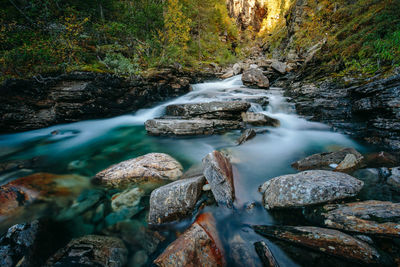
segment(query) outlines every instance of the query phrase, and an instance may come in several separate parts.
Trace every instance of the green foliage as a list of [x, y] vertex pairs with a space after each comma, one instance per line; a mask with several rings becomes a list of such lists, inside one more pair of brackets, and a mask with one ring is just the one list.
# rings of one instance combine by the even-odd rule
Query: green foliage
[[140, 73], [140, 70], [137, 57], [131, 60], [119, 53], [114, 53], [112, 54], [107, 54], [104, 60], [101, 61], [107, 68], [115, 73], [115, 74], [123, 76], [127, 75], [130, 76], [136, 75]]

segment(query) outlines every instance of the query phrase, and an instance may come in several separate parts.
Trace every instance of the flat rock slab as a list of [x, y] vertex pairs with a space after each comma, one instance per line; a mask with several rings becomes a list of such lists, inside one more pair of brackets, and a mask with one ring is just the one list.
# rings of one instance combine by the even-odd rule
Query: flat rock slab
[[235, 196], [234, 190], [234, 186], [232, 166], [228, 158], [225, 157], [221, 152], [217, 151], [213, 151], [206, 156], [203, 160], [203, 166], [204, 170], [203, 173], [211, 187], [211, 190], [217, 203], [224, 205], [228, 207], [232, 207]]
[[400, 203], [395, 203], [384, 201], [369, 200], [371, 201], [358, 202], [343, 204], [331, 204], [318, 208], [307, 211], [305, 216], [310, 220], [322, 224], [328, 227], [352, 232], [356, 232], [365, 234], [384, 235], [398, 237], [400, 237]]
[[127, 262], [127, 256], [128, 252], [123, 242], [119, 238], [94, 235], [90, 235], [72, 240], [68, 245], [57, 252], [50, 258], [45, 266], [104, 266], [123, 267]]
[[323, 203], [331, 201], [355, 196], [362, 188], [364, 183], [361, 181], [347, 174], [343, 173], [319, 170], [312, 170], [295, 174], [285, 175], [274, 178], [266, 182], [260, 187], [260, 191], [263, 195], [264, 205], [266, 209], [283, 208], [294, 208]]
[[324, 168], [327, 169], [331, 169], [328, 165], [335, 164], [339, 165], [345, 158], [349, 154], [353, 154], [359, 163], [364, 158], [359, 152], [352, 148], [346, 148], [341, 150], [333, 152], [329, 152], [314, 154], [298, 161], [293, 163], [292, 166], [294, 168], [301, 171], [305, 170], [318, 169]]
[[145, 122], [145, 127], [148, 134], [157, 136], [164, 135], [189, 136], [187, 135], [207, 135], [218, 134], [226, 132], [230, 130], [234, 130], [243, 128], [243, 127], [240, 121], [230, 120], [223, 120], [191, 119], [178, 119], [173, 117], [171, 118], [166, 118], [152, 119]]
[[166, 267], [185, 266], [205, 266], [216, 267], [225, 266], [224, 252], [215, 227], [215, 221], [211, 214], [201, 214], [190, 228], [189, 228], [164, 250], [162, 254], [158, 256], [154, 263], [158, 266]]
[[121, 188], [136, 184], [147, 184], [152, 188], [151, 184], [155, 183], [157, 188], [162, 182], [178, 180], [182, 174], [183, 168], [180, 163], [170, 156], [163, 153], [150, 153], [145, 155], [118, 163], [96, 174], [93, 180], [95, 183], [116, 188]]
[[254, 126], [270, 126], [277, 127], [280, 125], [280, 121], [276, 119], [270, 117], [262, 113], [248, 112], [243, 112], [242, 115], [242, 119], [244, 123], [250, 124]]
[[181, 219], [192, 213], [201, 194], [205, 179], [203, 176], [179, 180], [156, 189], [152, 191], [150, 198], [150, 208], [148, 222], [154, 225]]
[[321, 228], [317, 227], [303, 226], [294, 227], [288, 226], [253, 226], [253, 229], [260, 234], [267, 237], [271, 237], [286, 241], [313, 249], [328, 254], [346, 259], [352, 261], [369, 264], [377, 264], [381, 262], [381, 257], [376, 249], [364, 242], [349, 235], [336, 230]]
[[166, 107], [166, 116], [174, 116], [188, 118], [194, 118], [215, 119], [222, 120], [220, 119], [236, 120], [240, 119], [241, 112], [245, 112], [250, 108], [250, 104], [248, 102], [240, 101], [225, 101], [221, 102], [212, 102], [198, 103], [178, 104], [170, 105]]

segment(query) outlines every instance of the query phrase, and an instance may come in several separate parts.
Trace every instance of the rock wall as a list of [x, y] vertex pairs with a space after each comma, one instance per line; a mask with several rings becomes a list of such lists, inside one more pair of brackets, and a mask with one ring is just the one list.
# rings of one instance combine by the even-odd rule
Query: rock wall
[[30, 130], [46, 127], [56, 124], [91, 119], [111, 117], [134, 111], [142, 108], [151, 106], [155, 102], [165, 101], [166, 99], [179, 96], [190, 91], [190, 83], [197, 82], [203, 78], [212, 77], [212, 74], [191, 74], [179, 72], [169, 69], [164, 69], [143, 77], [139, 77], [133, 80], [128, 80], [108, 74], [99, 74], [84, 72], [66, 74], [56, 77], [48, 77], [42, 81], [34, 80], [7, 80], [0, 88], [0, 133]]

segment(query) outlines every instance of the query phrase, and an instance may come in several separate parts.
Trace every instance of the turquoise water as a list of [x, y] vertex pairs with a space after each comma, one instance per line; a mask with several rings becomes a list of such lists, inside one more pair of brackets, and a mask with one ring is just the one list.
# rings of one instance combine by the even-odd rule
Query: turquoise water
[[[192, 166], [201, 163], [201, 159], [208, 153], [214, 150], [223, 150], [229, 154], [235, 170], [235, 187], [236, 195], [235, 208], [229, 211], [211, 204], [201, 212], [211, 211], [216, 218], [221, 237], [225, 247], [226, 255], [230, 255], [229, 241], [239, 233], [249, 246], [255, 264], [261, 266], [252, 244], [264, 238], [253, 233], [247, 224], [282, 224], [291, 225], [304, 223], [296, 213], [286, 214], [281, 212], [270, 213], [262, 208], [261, 197], [257, 187], [272, 177], [295, 172], [289, 165], [294, 161], [314, 153], [336, 150], [342, 147], [353, 147], [362, 152], [368, 150], [344, 135], [331, 131], [326, 125], [307, 121], [297, 116], [292, 105], [287, 102], [279, 88], [272, 88], [268, 90], [256, 90], [243, 87], [240, 75], [226, 80], [193, 85], [193, 91], [186, 95], [165, 103], [158, 104], [153, 108], [109, 119], [85, 121], [62, 125], [21, 133], [0, 136], [0, 163], [16, 160], [28, 160], [35, 158], [34, 164], [28, 164], [21, 169], [15, 169], [0, 173], [0, 185], [35, 172], [46, 172], [60, 174], [75, 174], [83, 176], [88, 180], [99, 171], [113, 164], [151, 152], [161, 152], [169, 154], [178, 160], [187, 169]], [[240, 146], [236, 146], [236, 141], [240, 135], [240, 131], [234, 131], [221, 135], [201, 137], [153, 137], [147, 135], [143, 125], [146, 120], [163, 114], [166, 104], [223, 100], [237, 100], [248, 97], [268, 97], [269, 105], [263, 107], [257, 104], [252, 105], [252, 111], [263, 112], [272, 117], [280, 120], [282, 126], [275, 128], [267, 127], [267, 133], [259, 134], [253, 139]], [[73, 219], [69, 218], [67, 222], [73, 237], [91, 233], [110, 234], [119, 236], [130, 235], [135, 236], [141, 227], [147, 227], [145, 221], [148, 204], [148, 196], [143, 199], [143, 211], [115, 227], [85, 221], [87, 213], [99, 208], [98, 204]], [[60, 219], [60, 212], [74, 203], [76, 195], [59, 202], [55, 200], [30, 206], [14, 217], [0, 220], [0, 229], [3, 231], [13, 223], [44, 216]], [[155, 251], [148, 252], [148, 264], [174, 239], [176, 230], [183, 231], [194, 218], [190, 218], [180, 223], [168, 225], [159, 231], [166, 238]], [[305, 264], [274, 242], [268, 241], [281, 266], [294, 266]], [[134, 242], [127, 241], [131, 256], [142, 249], [139, 236]], [[103, 189], [95, 188], [89, 184], [84, 185], [79, 184], [78, 191], [89, 195]], [[104, 192], [105, 198], [109, 197], [113, 192]], [[246, 209], [252, 202], [256, 206], [252, 209]]]

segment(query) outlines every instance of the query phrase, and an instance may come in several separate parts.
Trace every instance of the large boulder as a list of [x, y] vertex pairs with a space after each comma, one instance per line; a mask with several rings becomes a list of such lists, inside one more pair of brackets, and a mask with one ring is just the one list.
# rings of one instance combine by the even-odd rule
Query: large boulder
[[379, 264], [381, 261], [381, 257], [377, 250], [366, 243], [349, 235], [336, 230], [307, 226], [298, 226], [294, 227], [290, 226], [253, 226], [253, 229], [260, 234], [267, 237], [271, 237], [286, 241], [313, 249], [331, 255], [360, 263], [371, 264]]
[[218, 134], [226, 132], [230, 130], [234, 130], [243, 128], [243, 127], [240, 121], [228, 120], [218, 120], [196, 119], [179, 119], [173, 117], [169, 118], [152, 119], [145, 122], [145, 127], [148, 134], [157, 136], [162, 135], [175, 135], [179, 136], [196, 135], [207, 135]]
[[217, 203], [224, 205], [228, 207], [232, 207], [235, 196], [233, 175], [232, 166], [228, 158], [225, 157], [221, 152], [217, 151], [213, 151], [206, 156], [203, 160], [204, 175], [211, 187], [211, 190]]
[[279, 120], [272, 118], [262, 113], [248, 112], [243, 112], [242, 115], [242, 119], [244, 123], [249, 124], [255, 126], [269, 126], [278, 127], [280, 124]]
[[128, 252], [123, 242], [119, 238], [94, 235], [90, 235], [79, 238], [73, 240], [53, 255], [47, 262], [46, 266], [88, 266], [121, 267], [127, 263], [127, 256]]
[[286, 63], [278, 61], [273, 61], [271, 65], [271, 68], [280, 73], [281, 74], [286, 74], [287, 72], [288, 67]]
[[[349, 154], [354, 155], [357, 161], [357, 163], [361, 163], [363, 156], [359, 152], [352, 148], [345, 148], [339, 151], [331, 152], [326, 152], [322, 153], [314, 154], [298, 161], [293, 163], [292, 167], [300, 171], [314, 169], [333, 169], [331, 168], [340, 164], [345, 158]], [[329, 166], [332, 165], [334, 166]]]
[[328, 227], [352, 232], [356, 232], [365, 234], [384, 235], [400, 237], [400, 203], [395, 203], [384, 201], [371, 200], [369, 201], [358, 202], [343, 204], [333, 204], [325, 205], [322, 207], [311, 209], [306, 212], [306, 217], [310, 220], [324, 225]]
[[199, 197], [200, 197], [205, 180], [203, 176], [199, 176], [197, 177], [179, 180], [154, 190], [151, 194], [150, 199], [150, 208], [148, 220], [149, 224], [155, 225], [180, 219], [192, 213]]
[[215, 227], [215, 221], [211, 214], [206, 213], [200, 215], [194, 223], [189, 228], [164, 250], [164, 251], [154, 262], [157, 266], [168, 267], [168, 266], [172, 267], [179, 266], [177, 267], [190, 266], [205, 266], [216, 267], [225, 266], [224, 251]]
[[123, 188], [133, 184], [143, 184], [147, 187], [151, 188], [158, 187], [160, 183], [177, 180], [182, 174], [183, 168], [180, 163], [170, 156], [163, 153], [150, 153], [145, 155], [118, 163], [96, 174], [93, 180], [95, 183], [115, 188]]
[[199, 118], [206, 119], [229, 120], [240, 120], [241, 116], [241, 113], [247, 111], [250, 107], [250, 103], [241, 101], [226, 101], [222, 102], [212, 102], [198, 103], [178, 104], [170, 105], [166, 107], [166, 116], [174, 116], [182, 118]]
[[263, 201], [266, 209], [281, 208], [294, 208], [323, 203], [331, 201], [355, 196], [363, 188], [363, 182], [349, 175], [343, 173], [319, 170], [312, 170], [295, 174], [285, 175], [274, 178], [266, 182], [260, 187], [260, 191], [263, 195]]
[[244, 85], [251, 86], [256, 86], [256, 87], [268, 89], [270, 85], [269, 83], [269, 79], [263, 74], [262, 70], [261, 70], [257, 68], [251, 68], [247, 70], [242, 74], [242, 81]]

